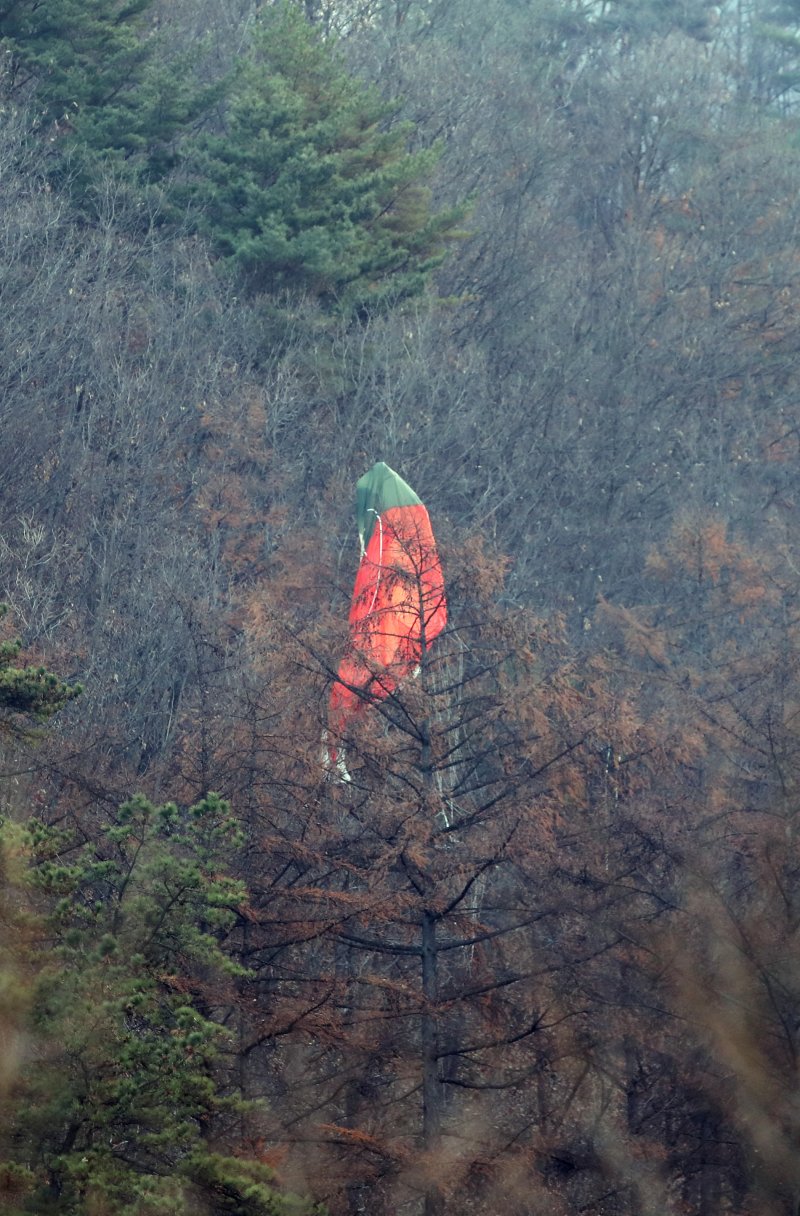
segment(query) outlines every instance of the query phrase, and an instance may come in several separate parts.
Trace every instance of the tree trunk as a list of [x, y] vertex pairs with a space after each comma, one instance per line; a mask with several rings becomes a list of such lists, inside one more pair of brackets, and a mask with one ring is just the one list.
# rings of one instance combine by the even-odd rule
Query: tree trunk
[[[436, 918], [430, 911], [424, 911], [422, 922], [422, 982], [424, 1002], [421, 1030], [422, 1062], [422, 1129], [423, 1149], [429, 1157], [439, 1143], [442, 1131], [443, 1106], [438, 1053], [439, 1049], [436, 1016], [436, 1004], [438, 997]], [[424, 1203], [424, 1216], [441, 1216], [444, 1211], [443, 1196], [435, 1182], [430, 1181], [427, 1186]]]

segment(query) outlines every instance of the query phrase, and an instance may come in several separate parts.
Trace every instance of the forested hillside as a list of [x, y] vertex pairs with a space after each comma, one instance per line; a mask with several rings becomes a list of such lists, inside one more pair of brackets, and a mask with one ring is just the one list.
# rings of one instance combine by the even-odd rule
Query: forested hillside
[[[794, 0], [173, 0], [0, 0], [0, 1002], [0, 1212], [64, 1216], [684, 1216], [796, 1216], [800, 1208], [800, 790], [800, 3]], [[353, 485], [376, 460], [401, 472], [429, 509], [447, 583], [448, 627], [422, 655], [422, 671], [344, 727], [349, 783], [324, 764], [322, 742], [359, 556]]]

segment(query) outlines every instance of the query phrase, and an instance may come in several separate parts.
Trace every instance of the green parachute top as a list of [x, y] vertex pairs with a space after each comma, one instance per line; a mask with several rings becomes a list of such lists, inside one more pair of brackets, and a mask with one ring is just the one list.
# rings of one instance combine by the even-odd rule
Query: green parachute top
[[378, 461], [357, 482], [356, 491], [357, 520], [359, 536], [363, 553], [369, 542], [377, 516], [394, 507], [421, 505], [421, 500], [410, 486], [393, 470], [384, 462]]

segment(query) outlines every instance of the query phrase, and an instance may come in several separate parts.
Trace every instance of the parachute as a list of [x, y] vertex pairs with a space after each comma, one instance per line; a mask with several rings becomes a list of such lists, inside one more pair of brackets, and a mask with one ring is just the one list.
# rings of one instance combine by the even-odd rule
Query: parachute
[[350, 639], [331, 691], [326, 739], [325, 764], [343, 780], [350, 781], [339, 739], [353, 719], [375, 701], [391, 697], [403, 680], [417, 673], [430, 644], [446, 627], [447, 611], [444, 581], [428, 512], [412, 488], [384, 462], [377, 462], [357, 483], [357, 514], [361, 554], [349, 615]]

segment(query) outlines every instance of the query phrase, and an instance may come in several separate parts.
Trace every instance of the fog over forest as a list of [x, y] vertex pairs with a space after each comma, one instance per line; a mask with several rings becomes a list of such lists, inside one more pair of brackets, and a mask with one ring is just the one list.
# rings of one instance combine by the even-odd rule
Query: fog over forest
[[[799, 1216], [800, 1192], [800, 0], [0, 0], [0, 1089], [0, 1213], [52, 1216]], [[417, 678], [371, 669], [349, 689], [353, 713], [328, 716], [340, 660], [359, 645], [347, 622], [359, 559], [354, 484], [379, 460], [395, 469], [427, 507], [444, 573], [448, 624], [406, 656]]]

